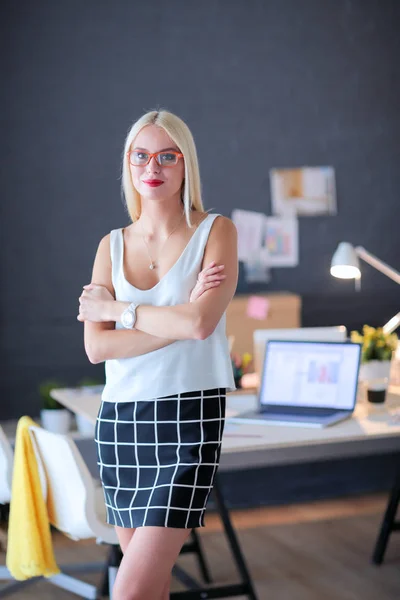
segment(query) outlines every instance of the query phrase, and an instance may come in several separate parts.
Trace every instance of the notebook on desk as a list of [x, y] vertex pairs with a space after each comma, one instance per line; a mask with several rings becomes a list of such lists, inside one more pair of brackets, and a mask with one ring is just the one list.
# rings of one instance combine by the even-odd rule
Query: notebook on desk
[[321, 427], [332, 425], [351, 416], [354, 410], [357, 394], [357, 387], [361, 353], [361, 345], [350, 342], [328, 342], [271, 340], [267, 344], [263, 364], [261, 385], [260, 385], [257, 410], [243, 413], [233, 419], [242, 422], [249, 422]]

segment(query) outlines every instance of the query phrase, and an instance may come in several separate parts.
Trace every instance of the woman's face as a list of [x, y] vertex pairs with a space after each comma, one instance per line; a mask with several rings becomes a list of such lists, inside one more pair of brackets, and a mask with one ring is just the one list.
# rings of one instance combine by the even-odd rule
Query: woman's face
[[[161, 200], [172, 197], [176, 195], [180, 197], [182, 184], [184, 176], [184, 158], [179, 158], [176, 166], [160, 166], [157, 162], [154, 156], [146, 166], [137, 166], [130, 164], [131, 175], [133, 184], [140, 195], [143, 197], [155, 200]], [[162, 151], [173, 151], [180, 152], [180, 150], [165, 131], [164, 129], [155, 125], [148, 125], [141, 130], [133, 142], [130, 150], [135, 152], [136, 156], [142, 158], [145, 153], [154, 153]], [[169, 155], [164, 158], [171, 158]]]

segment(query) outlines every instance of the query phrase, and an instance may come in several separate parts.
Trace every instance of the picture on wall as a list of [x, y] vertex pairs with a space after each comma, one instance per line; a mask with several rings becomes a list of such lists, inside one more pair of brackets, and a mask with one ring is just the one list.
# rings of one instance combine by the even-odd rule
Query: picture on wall
[[265, 223], [264, 244], [261, 251], [261, 255], [264, 263], [269, 267], [297, 267], [299, 260], [299, 245], [298, 222], [297, 218], [293, 217], [282, 218], [280, 217], [265, 217]]
[[238, 256], [239, 260], [245, 262], [257, 260], [261, 246], [262, 246], [264, 229], [265, 215], [258, 212], [239, 209], [234, 209], [232, 212], [232, 219], [238, 231]]
[[335, 179], [334, 167], [305, 167], [292, 169], [271, 169], [270, 174], [270, 180], [272, 207], [273, 214], [281, 216], [290, 215], [306, 216], [333, 215], [337, 214]]

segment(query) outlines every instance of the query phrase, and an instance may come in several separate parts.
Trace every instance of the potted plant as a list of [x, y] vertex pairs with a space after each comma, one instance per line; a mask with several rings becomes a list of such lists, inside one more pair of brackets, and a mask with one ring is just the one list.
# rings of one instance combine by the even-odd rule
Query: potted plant
[[71, 423], [71, 413], [50, 395], [51, 390], [53, 389], [65, 387], [63, 383], [57, 380], [46, 380], [39, 385], [39, 393], [42, 399], [42, 408], [40, 413], [42, 426], [47, 430], [56, 433], [60, 433], [64, 434], [69, 432]]
[[359, 377], [360, 381], [365, 382], [368, 389], [386, 389], [390, 378], [391, 364], [392, 357], [397, 347], [398, 341], [398, 336], [394, 333], [390, 334], [384, 333], [383, 329], [364, 325], [362, 330], [362, 334], [356, 331], [351, 331], [351, 341], [363, 344], [362, 345], [361, 364]]
[[235, 352], [231, 352], [231, 359], [232, 365], [235, 384], [237, 388], [241, 388], [241, 380], [244, 374], [251, 372], [253, 367], [253, 363], [251, 354], [247, 353], [243, 354], [243, 356]]

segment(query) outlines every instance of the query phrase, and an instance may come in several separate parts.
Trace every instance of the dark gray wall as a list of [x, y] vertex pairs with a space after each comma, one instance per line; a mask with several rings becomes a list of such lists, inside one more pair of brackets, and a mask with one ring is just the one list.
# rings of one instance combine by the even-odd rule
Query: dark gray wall
[[[125, 134], [133, 121], [146, 110], [162, 106], [180, 115], [192, 129], [199, 150], [205, 205], [229, 216], [234, 207], [270, 212], [269, 169], [276, 166], [331, 165], [336, 169], [339, 216], [300, 219], [300, 267], [274, 271], [269, 290], [291, 290], [303, 296], [303, 325], [336, 324], [358, 327], [364, 323], [381, 324], [399, 309], [399, 292], [395, 284], [366, 265], [361, 293], [356, 294], [351, 283], [332, 279], [329, 274], [330, 257], [340, 239], [362, 245], [399, 269], [399, 219], [400, 83], [398, 66], [400, 3], [395, 0], [252, 0], [143, 2], [94, 0], [2, 1], [0, 9], [2, 56], [1, 162], [2, 186], [1, 247], [1, 418], [38, 413], [37, 382], [54, 375], [73, 385], [84, 375], [103, 376], [103, 365], [89, 365], [83, 349], [82, 326], [76, 319], [81, 286], [90, 280], [91, 268], [98, 242], [105, 233], [128, 222], [119, 195], [120, 158]], [[238, 291], [247, 290], [241, 279]]]

